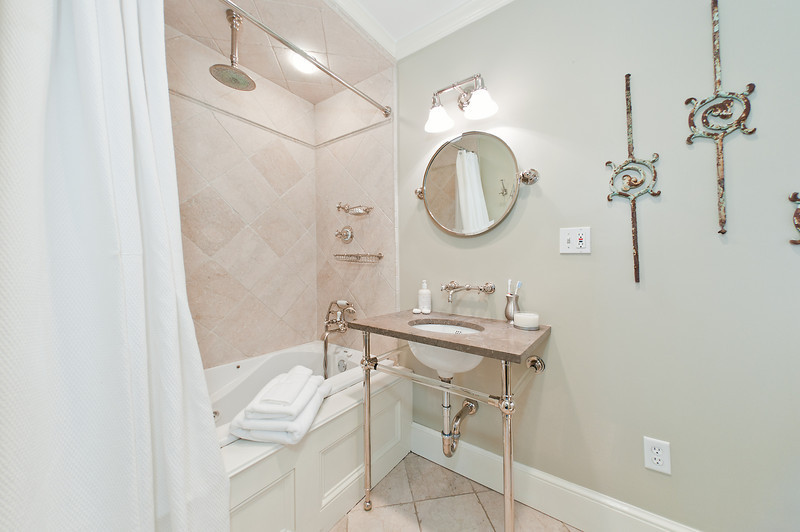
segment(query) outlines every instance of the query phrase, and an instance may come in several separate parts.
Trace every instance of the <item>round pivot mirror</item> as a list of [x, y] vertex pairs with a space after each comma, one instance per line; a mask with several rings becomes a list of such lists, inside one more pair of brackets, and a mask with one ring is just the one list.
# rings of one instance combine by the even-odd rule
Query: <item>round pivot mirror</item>
[[421, 189], [416, 192], [424, 202], [426, 210], [436, 225], [449, 234], [463, 237], [480, 235], [494, 228], [504, 220], [515, 204], [519, 189], [519, 181], [517, 161], [512, 151], [506, 143], [498, 137], [484, 132], [466, 132], [444, 144], [438, 149], [428, 164]]

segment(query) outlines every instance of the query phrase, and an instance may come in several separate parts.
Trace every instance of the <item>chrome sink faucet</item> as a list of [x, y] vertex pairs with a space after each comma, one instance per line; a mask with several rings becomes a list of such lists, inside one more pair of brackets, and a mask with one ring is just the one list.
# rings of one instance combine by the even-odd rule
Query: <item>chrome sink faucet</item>
[[472, 285], [468, 284], [464, 285], [460, 285], [455, 281], [451, 281], [448, 283], [441, 286], [441, 291], [448, 291], [448, 303], [452, 303], [452, 297], [454, 292], [463, 291], [476, 290], [487, 294], [491, 294], [495, 292], [495, 287], [494, 283], [488, 282], [481, 285]]

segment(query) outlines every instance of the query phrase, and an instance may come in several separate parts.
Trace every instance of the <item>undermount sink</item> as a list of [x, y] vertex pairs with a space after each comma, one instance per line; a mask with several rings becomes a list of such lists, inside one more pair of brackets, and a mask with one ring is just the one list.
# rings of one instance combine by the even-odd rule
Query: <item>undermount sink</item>
[[[454, 374], [472, 370], [482, 361], [482, 356], [417, 342], [409, 341], [409, 346], [413, 354], [420, 362], [437, 371], [440, 378], [449, 380]], [[445, 335], [466, 335], [480, 333], [483, 327], [465, 322], [454, 322], [450, 320], [421, 319], [409, 322], [410, 326], [418, 330]]]

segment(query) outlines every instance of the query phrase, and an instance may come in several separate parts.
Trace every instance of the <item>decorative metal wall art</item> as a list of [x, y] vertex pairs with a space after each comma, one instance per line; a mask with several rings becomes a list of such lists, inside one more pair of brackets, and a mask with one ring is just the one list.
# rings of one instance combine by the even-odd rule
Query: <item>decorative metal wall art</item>
[[[688, 121], [691, 133], [685, 142], [692, 145], [694, 138], [709, 138], [716, 142], [718, 211], [720, 234], [726, 234], [726, 206], [724, 172], [723, 143], [725, 137], [739, 129], [746, 135], [754, 133], [756, 129], [747, 127], [745, 123], [750, 111], [750, 104], [748, 97], [755, 89], [755, 84], [749, 83], [743, 93], [721, 92], [721, 70], [719, 32], [718, 0], [712, 0], [713, 61], [714, 65], [714, 94], [710, 97], [699, 101], [695, 98], [688, 98], [684, 104], [693, 106], [689, 114]], [[700, 116], [701, 126], [696, 123], [696, 115]]]
[[[796, 209], [793, 217], [793, 221], [796, 229], [800, 232], [800, 192], [795, 192], [789, 196], [789, 200], [797, 204], [797, 209]], [[800, 245], [800, 239], [795, 240], [790, 240], [789, 242], [794, 245]]]
[[628, 158], [619, 165], [614, 165], [610, 160], [605, 164], [613, 170], [610, 182], [610, 194], [606, 197], [610, 202], [614, 196], [620, 196], [628, 199], [631, 207], [634, 273], [635, 282], [640, 282], [639, 268], [638, 235], [636, 208], [636, 199], [644, 195], [659, 196], [662, 192], [653, 190], [656, 184], [657, 174], [654, 165], [660, 156], [655, 152], [650, 160], [639, 159], [634, 156], [632, 121], [632, 112], [630, 86], [630, 74], [625, 74], [625, 87], [627, 126]]

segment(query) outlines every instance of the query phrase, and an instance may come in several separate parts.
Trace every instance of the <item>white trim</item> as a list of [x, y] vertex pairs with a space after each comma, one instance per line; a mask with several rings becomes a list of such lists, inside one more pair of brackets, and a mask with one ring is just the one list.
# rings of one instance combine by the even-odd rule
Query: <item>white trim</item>
[[334, 4], [348, 16], [389, 53], [396, 58], [397, 50], [397, 43], [394, 39], [372, 15], [356, 0], [328, 0], [328, 4]]
[[474, 22], [509, 3], [514, 0], [470, 0], [464, 4], [416, 29], [407, 35], [396, 40], [386, 30], [358, 0], [327, 0], [329, 4], [335, 5], [349, 17], [397, 60], [401, 59]]
[[452, 11], [430, 22], [424, 26], [399, 39], [395, 45], [395, 57], [399, 60], [432, 44], [442, 38], [478, 20], [509, 3], [514, 0], [471, 0]]
[[[699, 532], [694, 529], [634, 506], [515, 461], [513, 469], [515, 500], [580, 529], [595, 532], [653, 532], [657, 531], [682, 532]], [[502, 493], [502, 457], [479, 447], [462, 441], [455, 455], [449, 459], [442, 454], [441, 436], [439, 432], [412, 422], [411, 435], [411, 451], [423, 457]]]

